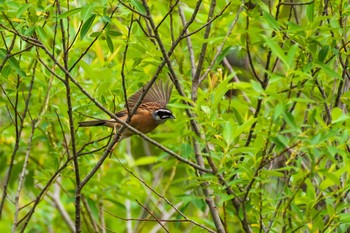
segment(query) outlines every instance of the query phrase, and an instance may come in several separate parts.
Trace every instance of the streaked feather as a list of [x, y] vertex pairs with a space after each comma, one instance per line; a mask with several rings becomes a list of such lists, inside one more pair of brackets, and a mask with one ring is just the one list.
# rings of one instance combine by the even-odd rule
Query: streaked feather
[[[157, 81], [159, 82], [154, 83], [145, 96], [141, 102], [142, 104], [147, 103], [153, 102], [154, 103], [158, 103], [160, 108], [165, 108], [168, 103], [169, 102], [172, 90], [172, 85], [168, 82], [167, 81], [164, 85], [162, 81]], [[129, 108], [132, 109], [136, 104], [139, 98], [142, 94], [144, 91], [144, 87], [140, 89], [139, 89], [135, 94], [128, 98], [127, 103]]]

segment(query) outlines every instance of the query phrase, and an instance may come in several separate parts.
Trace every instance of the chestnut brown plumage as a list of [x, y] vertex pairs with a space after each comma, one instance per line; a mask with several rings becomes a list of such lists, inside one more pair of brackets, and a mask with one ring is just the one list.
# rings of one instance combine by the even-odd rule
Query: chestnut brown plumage
[[[171, 96], [172, 87], [167, 81], [164, 85], [161, 81], [158, 81], [152, 85], [152, 86], [146, 94], [141, 103], [132, 117], [129, 124], [136, 129], [141, 132], [145, 134], [150, 132], [155, 129], [159, 125], [164, 123], [166, 120], [175, 118], [171, 111], [166, 108]], [[116, 129], [122, 125], [118, 123], [113, 119], [108, 120], [93, 120], [89, 121], [79, 122], [79, 127], [104, 126], [110, 127]], [[144, 88], [141, 88], [127, 100], [127, 104], [130, 111], [131, 111], [144, 91]], [[114, 114], [121, 120], [126, 121], [129, 112], [125, 109]], [[122, 135], [122, 139], [132, 136], [134, 133], [126, 128]]]

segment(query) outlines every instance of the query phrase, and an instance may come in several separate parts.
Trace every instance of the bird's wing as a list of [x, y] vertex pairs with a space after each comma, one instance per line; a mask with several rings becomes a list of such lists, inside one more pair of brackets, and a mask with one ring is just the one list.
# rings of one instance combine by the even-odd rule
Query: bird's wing
[[[169, 101], [171, 95], [172, 89], [172, 85], [168, 82], [167, 81], [164, 85], [162, 81], [157, 81], [159, 82], [154, 83], [147, 93], [143, 99], [141, 103], [147, 103], [151, 102], [158, 103], [161, 107], [162, 108], [166, 107], [166, 106]], [[144, 91], [144, 87], [143, 87], [130, 97], [128, 98], [127, 103], [129, 108], [132, 109], [136, 104], [139, 98], [143, 93]]]

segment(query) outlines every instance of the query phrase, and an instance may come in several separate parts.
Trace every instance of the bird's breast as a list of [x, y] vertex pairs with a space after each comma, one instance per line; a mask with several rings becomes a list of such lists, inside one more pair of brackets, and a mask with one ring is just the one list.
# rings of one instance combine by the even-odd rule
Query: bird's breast
[[132, 117], [130, 124], [133, 127], [145, 134], [148, 133], [154, 129], [159, 125], [153, 117], [151, 111], [140, 109], [138, 109], [134, 115]]

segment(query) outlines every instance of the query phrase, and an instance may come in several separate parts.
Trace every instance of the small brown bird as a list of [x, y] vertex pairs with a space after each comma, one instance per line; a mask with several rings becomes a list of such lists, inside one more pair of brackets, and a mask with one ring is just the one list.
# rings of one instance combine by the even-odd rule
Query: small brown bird
[[[172, 113], [166, 106], [168, 103], [171, 95], [172, 87], [168, 81], [164, 86], [161, 81], [157, 81], [159, 82], [153, 84], [143, 99], [141, 103], [132, 117], [129, 123], [132, 127], [145, 134], [150, 132], [155, 129], [155, 128], [169, 119], [176, 119]], [[105, 126], [110, 127], [116, 129], [122, 126], [118, 123], [117, 123], [115, 119], [109, 120], [95, 120], [89, 121], [79, 122], [79, 126], [83, 127], [100, 126]], [[127, 100], [127, 104], [131, 112], [136, 104], [140, 96], [144, 92], [144, 88], [142, 88], [138, 91]], [[120, 120], [125, 121], [129, 115], [127, 109], [120, 111], [115, 114]], [[123, 132], [121, 140], [128, 137], [129, 137], [135, 134], [126, 128]]]

